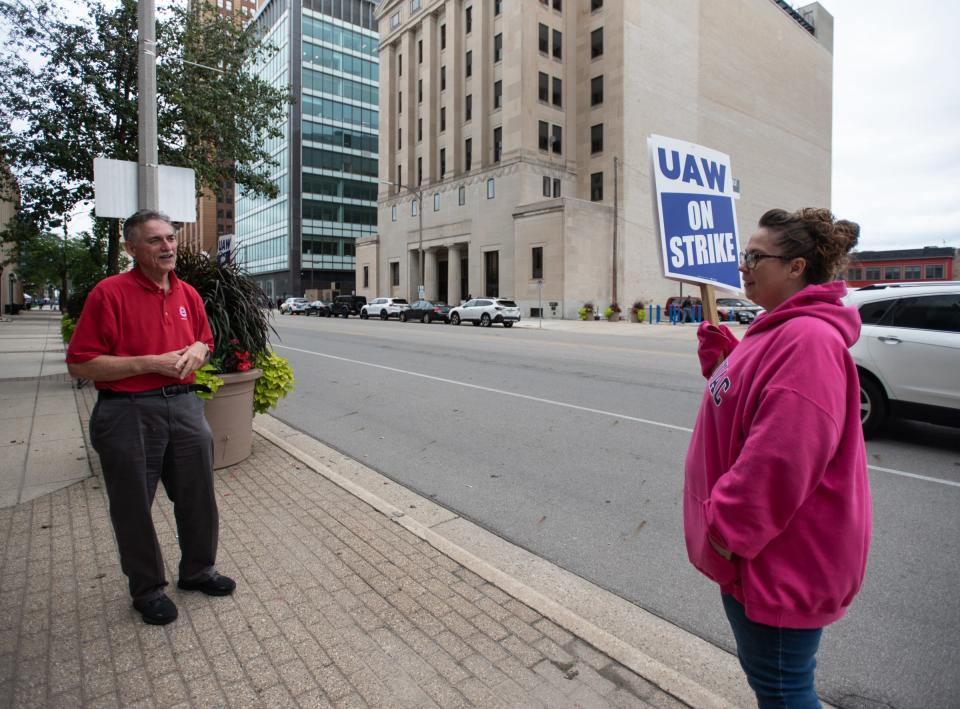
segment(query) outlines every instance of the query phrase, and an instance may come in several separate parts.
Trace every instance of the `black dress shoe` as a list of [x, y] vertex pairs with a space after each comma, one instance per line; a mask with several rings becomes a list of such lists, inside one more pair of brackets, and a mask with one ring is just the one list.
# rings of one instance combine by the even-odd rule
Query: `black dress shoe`
[[170, 598], [163, 594], [155, 598], [147, 601], [139, 600], [134, 600], [133, 606], [137, 611], [141, 613], [143, 621], [148, 624], [155, 625], [165, 625], [177, 619], [178, 615], [178, 611], [176, 606]]
[[180, 579], [178, 582], [178, 587], [183, 590], [192, 591], [201, 591], [207, 595], [216, 596], [224, 596], [229, 595], [234, 591], [236, 584], [232, 579], [215, 572], [204, 579], [196, 580], [188, 580]]

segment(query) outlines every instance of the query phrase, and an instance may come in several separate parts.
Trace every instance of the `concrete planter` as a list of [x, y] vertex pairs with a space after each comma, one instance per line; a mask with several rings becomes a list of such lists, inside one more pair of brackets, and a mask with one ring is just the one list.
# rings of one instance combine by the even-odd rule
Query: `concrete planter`
[[214, 447], [214, 469], [224, 468], [242, 461], [250, 455], [252, 442], [253, 396], [256, 382], [262, 374], [261, 369], [251, 369], [245, 372], [218, 374], [224, 381], [223, 385], [216, 393], [213, 398], [205, 402], [205, 416], [212, 430]]

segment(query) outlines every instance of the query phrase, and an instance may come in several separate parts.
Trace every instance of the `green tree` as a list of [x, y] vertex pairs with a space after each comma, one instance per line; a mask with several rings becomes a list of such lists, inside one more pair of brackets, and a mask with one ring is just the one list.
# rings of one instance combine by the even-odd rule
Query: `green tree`
[[[137, 4], [131, 0], [108, 6], [101, 0], [79, 4], [88, 14], [79, 20], [68, 17], [63, 7], [38, 0], [0, 0], [0, 30], [6, 41], [0, 49], [0, 113], [0, 154], [18, 179], [23, 220], [33, 226], [18, 233], [40, 234], [61, 226], [75, 204], [93, 197], [93, 158], [101, 156], [124, 160], [137, 160]], [[162, 163], [195, 169], [198, 193], [205, 188], [216, 191], [224, 181], [234, 181], [243, 192], [274, 197], [276, 189], [268, 174], [274, 163], [265, 147], [269, 139], [282, 136], [286, 104], [291, 100], [286, 87], [274, 87], [249, 73], [249, 62], [261, 60], [273, 50], [260, 44], [256, 32], [219, 15], [212, 6], [191, 2], [191, 9], [169, 8], [157, 23], [159, 156]], [[119, 223], [114, 219], [107, 229], [107, 273], [116, 273], [119, 265]]]

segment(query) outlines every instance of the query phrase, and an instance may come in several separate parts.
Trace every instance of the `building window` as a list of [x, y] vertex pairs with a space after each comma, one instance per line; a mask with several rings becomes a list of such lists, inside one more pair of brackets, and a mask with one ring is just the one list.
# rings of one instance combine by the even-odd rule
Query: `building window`
[[417, 128], [417, 139], [418, 141], [422, 141], [422, 117], [418, 117]]
[[403, 102], [403, 96], [402, 91], [398, 91], [398, 114], [402, 114]]
[[433, 205], [434, 211], [439, 211], [440, 207], [440, 195], [439, 193], [435, 193], [433, 199]]
[[502, 107], [502, 81], [498, 80], [494, 82], [493, 100], [495, 109]]
[[398, 61], [398, 76], [402, 76], [403, 72], [403, 64], [402, 59], [403, 59], [402, 55], [398, 55], [397, 57]]
[[597, 58], [603, 54], [603, 29], [602, 27], [595, 30], [591, 34], [591, 58]]
[[446, 157], [445, 148], [440, 148], [439, 153], [439, 171], [441, 179], [444, 177], [446, 170]]
[[446, 69], [445, 65], [440, 67], [440, 88], [441, 92], [446, 90]]
[[543, 247], [532, 247], [532, 273], [531, 277], [535, 279], [543, 279]]
[[440, 112], [440, 132], [444, 132], [446, 127], [446, 111], [445, 107], [441, 107]]
[[417, 198], [411, 201], [411, 216], [417, 216], [419, 207]]
[[944, 267], [941, 263], [937, 265], [925, 265], [925, 279], [944, 279]]
[[543, 72], [538, 72], [538, 96], [539, 100], [545, 102], [549, 101], [549, 76]]
[[465, 57], [465, 76], [468, 78], [472, 76], [472, 50], [467, 50]]
[[555, 124], [552, 128], [552, 149], [555, 154], [562, 154], [562, 127]]
[[465, 10], [465, 33], [469, 35], [472, 31], [472, 6], [468, 6]]
[[847, 274], [847, 280], [853, 281], [857, 281], [862, 280], [862, 268], [849, 268]]
[[503, 53], [502, 40], [502, 33], [499, 33], [494, 36], [494, 63], [501, 62]]
[[488, 178], [486, 182], [486, 187], [487, 199], [495, 199], [495, 187], [494, 178]]
[[595, 202], [603, 200], [603, 173], [601, 172], [591, 174], [590, 181], [590, 199]]
[[423, 99], [423, 84], [422, 79], [418, 79], [418, 86], [417, 90], [418, 96], [418, 103], [421, 103]]
[[562, 80], [556, 77], [553, 77], [552, 82], [552, 104], [558, 107], [562, 107]]
[[539, 27], [539, 52], [546, 54], [549, 52], [549, 28], [540, 22]]
[[502, 0], [495, 0], [494, 5], [494, 16], [499, 16], [502, 11]]
[[464, 141], [465, 151], [465, 165], [464, 167], [465, 171], [470, 171], [472, 164], [472, 139], [468, 138]]
[[391, 221], [396, 222], [397, 220], [397, 208], [394, 204], [391, 208]]
[[400, 266], [399, 262], [390, 262], [391, 285], [394, 287], [398, 287], [400, 284]]
[[905, 265], [903, 268], [903, 276], [904, 280], [917, 280], [921, 279], [921, 267], [918, 265]]
[[423, 63], [423, 39], [418, 40], [418, 63], [421, 64]]
[[562, 59], [562, 33], [556, 30], [553, 30], [553, 57], [557, 59]]
[[441, 50], [446, 49], [446, 24], [441, 24], [440, 27], [440, 46]]
[[410, 0], [410, 8], [411, 14], [417, 11], [421, 8], [421, 4], [422, 0]]
[[369, 288], [369, 266], [365, 265], [363, 267], [363, 288]]
[[391, 15], [389, 26], [391, 31], [392, 30], [399, 26], [401, 21], [401, 15], [399, 11]]
[[553, 0], [553, 9], [558, 11], [562, 11], [562, 0]]
[[603, 0], [591, 0], [591, 13], [603, 7]]
[[458, 189], [458, 204], [461, 206], [465, 205], [465, 188], [462, 184]]
[[601, 75], [591, 79], [591, 95], [590, 100], [591, 106], [600, 105], [603, 101], [603, 76]]
[[538, 143], [539, 149], [545, 151], [549, 150], [549, 124], [544, 121], [538, 121]]
[[465, 98], [465, 121], [469, 121], [472, 120], [472, 94], [468, 94]]
[[543, 196], [549, 198], [551, 195], [551, 179], [549, 176], [545, 176], [542, 178], [543, 184]]
[[502, 127], [496, 127], [493, 132], [493, 163], [500, 163], [502, 152]]
[[558, 178], [553, 178], [553, 197], [558, 199], [561, 195], [561, 180]]
[[884, 274], [884, 280], [899, 280], [901, 277], [901, 268], [898, 264], [897, 266], [887, 266], [883, 268]]
[[398, 192], [400, 191], [403, 180], [402, 179], [402, 165], [397, 165], [397, 178], [395, 187], [395, 191]]
[[591, 153], [598, 153], [603, 151], [603, 124], [598, 124], [591, 127]]
[[865, 280], [880, 281], [881, 271], [879, 267], [867, 267], [865, 270]]
[[417, 157], [417, 181], [418, 187], [422, 182], [422, 157]]
[[398, 126], [397, 133], [397, 138], [398, 144], [402, 144], [402, 128]]

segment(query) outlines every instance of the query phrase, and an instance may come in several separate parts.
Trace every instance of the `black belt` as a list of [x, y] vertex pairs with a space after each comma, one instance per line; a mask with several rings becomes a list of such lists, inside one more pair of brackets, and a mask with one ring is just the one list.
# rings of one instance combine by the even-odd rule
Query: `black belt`
[[193, 384], [177, 384], [175, 385], [168, 385], [155, 389], [138, 392], [124, 392], [108, 390], [99, 390], [98, 395], [101, 399], [136, 398], [147, 397], [161, 397], [168, 398], [197, 391], [210, 391], [205, 385]]

